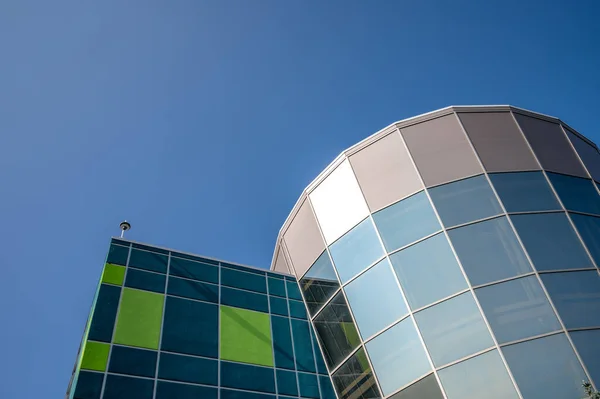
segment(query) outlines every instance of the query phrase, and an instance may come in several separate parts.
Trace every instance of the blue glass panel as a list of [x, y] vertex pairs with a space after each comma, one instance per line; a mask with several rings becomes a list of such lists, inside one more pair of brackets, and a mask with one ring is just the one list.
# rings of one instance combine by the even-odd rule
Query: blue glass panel
[[128, 247], [131, 244], [128, 241], [116, 238], [111, 238], [111, 244], [114, 244]]
[[481, 306], [497, 339], [500, 344], [559, 330], [561, 328], [557, 318], [543, 290], [535, 276], [527, 277], [481, 288], [475, 291]]
[[440, 380], [445, 389], [448, 399], [518, 399], [519, 397], [497, 350], [494, 350], [459, 363], [439, 371]]
[[467, 283], [449, 244], [443, 233], [435, 236], [409, 247], [390, 256], [393, 267], [399, 279], [407, 299], [412, 309], [417, 309], [458, 292], [468, 287]]
[[388, 252], [392, 251], [433, 233], [441, 229], [439, 222], [425, 192], [421, 192], [396, 203], [373, 214], [374, 221], [380, 233], [384, 245]]
[[333, 386], [329, 377], [330, 376], [325, 376], [319, 375], [319, 382], [321, 390], [321, 399], [336, 399], [335, 390], [334, 392]]
[[288, 316], [288, 307], [287, 300], [280, 298], [271, 296], [269, 297], [270, 305], [270, 310], [272, 314], [282, 315], [284, 316]]
[[291, 323], [294, 342], [294, 346], [296, 357], [296, 366], [298, 371], [303, 371], [316, 372], [315, 363], [313, 354], [308, 322], [292, 319]]
[[439, 385], [434, 375], [430, 373], [430, 375], [420, 380], [405, 388], [401, 391], [389, 397], [391, 399], [444, 399]]
[[589, 330], [585, 331], [576, 331], [570, 332], [571, 337], [591, 377], [597, 386], [600, 385], [600, 330]]
[[218, 284], [218, 267], [211, 265], [173, 257], [172, 256], [169, 271], [170, 275]]
[[100, 399], [101, 391], [104, 377], [104, 373], [95, 373], [83, 371], [80, 371], [77, 380], [77, 384], [74, 395], [74, 399]]
[[116, 245], [110, 245], [109, 252], [107, 256], [106, 263], [116, 264], [125, 266], [127, 264], [127, 260], [129, 252], [129, 247], [127, 247]]
[[366, 339], [381, 330], [408, 313], [408, 308], [403, 298], [396, 279], [388, 260], [384, 259], [344, 288], [361, 336]]
[[554, 173], [547, 173], [551, 182], [567, 210], [571, 210], [588, 213], [600, 214], [600, 197], [591, 180], [563, 175]]
[[253, 393], [242, 391], [237, 391], [222, 389], [220, 391], [221, 396], [219, 397], [222, 399], [276, 399], [276, 397], [272, 395]]
[[388, 395], [400, 388], [425, 375], [432, 370], [425, 350], [422, 345], [412, 318], [407, 318], [367, 343], [366, 347], [384, 395]]
[[470, 178], [436, 187], [429, 190], [433, 203], [437, 209], [444, 226], [449, 227], [492, 216], [502, 213], [502, 210], [498, 201], [485, 176], [482, 175]]
[[368, 360], [363, 349], [360, 349], [354, 354], [341, 366], [335, 372], [332, 377], [339, 399], [352, 399], [356, 398], [365, 399], [369, 399], [382, 398], [374, 379], [373, 374], [369, 366]]
[[264, 275], [260, 275], [249, 273], [233, 270], [223, 267], [221, 270], [221, 284], [225, 286], [244, 289], [261, 293], [267, 293], [266, 282]]
[[233, 264], [232, 264], [221, 262], [221, 266], [231, 269], [233, 269], [245, 272], [259, 275], [265, 277], [267, 271], [263, 270], [257, 269], [253, 267], [244, 266]]
[[600, 265], [600, 218], [575, 214], [570, 214], [571, 217], [584, 242], [595, 261], [597, 265]]
[[210, 385], [217, 385], [218, 377], [218, 362], [214, 360], [195, 357], [178, 355], [162, 352], [160, 358], [158, 377], [162, 379]]
[[274, 371], [272, 368], [260, 367], [244, 364], [221, 361], [221, 386], [230, 388], [245, 389], [270, 393], [275, 393], [275, 386]]
[[567, 217], [564, 213], [543, 214], [511, 215], [511, 219], [537, 271], [564, 269], [594, 267], [583, 246], [578, 238]]
[[154, 381], [152, 380], [112, 375], [107, 375], [103, 399], [121, 399], [125, 398], [146, 399], [153, 399]]
[[472, 285], [478, 285], [500, 280], [532, 272], [532, 269], [520, 244], [506, 216], [469, 225], [448, 231], [449, 236], [465, 271]]
[[129, 268], [126, 275], [125, 286], [139, 289], [161, 293], [164, 293], [165, 288], [166, 276], [161, 274], [151, 273]]
[[129, 261], [129, 265], [136, 268], [148, 270], [157, 272], [165, 274], [167, 270], [167, 266], [168, 258], [166, 255], [158, 254], [153, 252], [149, 252], [136, 249], [132, 249]]
[[298, 396], [298, 388], [297, 384], [296, 373], [294, 372], [282, 370], [277, 369], [276, 372], [278, 392], [281, 395], [285, 395]]
[[153, 253], [168, 255], [169, 251], [165, 249], [160, 248], [137, 243], [132, 243], [132, 248], [136, 249], [141, 249], [146, 251], [155, 252]]
[[198, 398], [207, 399], [217, 399], [218, 395], [218, 390], [215, 388], [192, 385], [176, 383], [171, 383], [162, 381], [158, 381], [156, 396], [156, 399], [200, 399]]
[[169, 277], [169, 282], [167, 292], [169, 295], [173, 295], [205, 301], [207, 302], [218, 303], [219, 287], [216, 285], [173, 277]]
[[561, 208], [543, 173], [541, 172], [521, 172], [519, 173], [506, 173], [490, 174], [489, 176], [507, 212], [520, 212], [550, 210], [560, 210]]
[[172, 297], [167, 297], [164, 315], [161, 349], [166, 351], [211, 357], [216, 358], [218, 354], [218, 306], [206, 303], [198, 302]]
[[346, 282], [354, 276], [383, 256], [384, 252], [370, 218], [367, 218], [351, 230], [330, 246], [330, 251], [334, 264], [342, 282]]
[[419, 327], [434, 364], [438, 367], [485, 349], [490, 347], [494, 344], [488, 329], [470, 292], [458, 296], [421, 311], [415, 314], [416, 321]]
[[110, 358], [110, 362], [108, 370], [110, 372], [154, 378], [156, 370], [157, 355], [156, 351], [138, 349], [134, 348], [118, 346], [113, 345]]
[[110, 342], [111, 340], [120, 296], [121, 288], [105, 284], [101, 284], [93, 311], [93, 316], [89, 331], [88, 338], [90, 340], [106, 342]]
[[600, 277], [597, 271], [584, 271], [580, 272], [550, 273], [541, 275], [542, 280], [566, 328], [600, 327]]
[[310, 268], [300, 282], [309, 311], [313, 316], [319, 308], [333, 295], [340, 286], [328, 253], [327, 251], [324, 251]]
[[505, 358], [524, 399], [559, 398], [579, 399], [585, 397], [581, 384], [586, 379], [583, 371], [565, 335], [558, 334], [550, 336], [507, 346], [502, 348]]
[[304, 300], [303, 299], [300, 292], [298, 287], [298, 283], [295, 281], [287, 281], [286, 283], [287, 287], [287, 291], [288, 297], [289, 299], [302, 300]]
[[298, 373], [298, 377], [300, 390], [300, 395], [305, 398], [314, 398], [318, 399], [320, 398], [318, 382], [316, 374]]
[[290, 316], [296, 318], [307, 319], [306, 307], [305, 306], [303, 302], [291, 300], [289, 301], [290, 311]]
[[190, 260], [195, 262], [199, 262], [211, 265], [218, 266], [220, 262], [216, 260], [206, 258], [194, 255], [187, 254], [185, 253], [171, 252], [171, 256], [186, 260]]
[[285, 285], [285, 281], [283, 280], [277, 279], [270, 277], [268, 279], [268, 286], [269, 294], [281, 297], [286, 298]]
[[271, 316], [271, 322], [273, 333], [273, 342], [275, 362], [276, 367], [281, 368], [292, 369], [292, 371], [295, 367], [294, 357], [290, 329], [289, 319], [275, 316]]
[[268, 299], [266, 295], [248, 292], [225, 287], [221, 287], [221, 304], [236, 307], [268, 313]]

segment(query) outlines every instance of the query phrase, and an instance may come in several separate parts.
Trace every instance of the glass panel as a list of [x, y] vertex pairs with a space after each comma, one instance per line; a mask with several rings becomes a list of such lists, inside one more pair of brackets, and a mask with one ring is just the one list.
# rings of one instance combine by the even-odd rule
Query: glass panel
[[275, 382], [274, 373], [272, 368], [262, 367], [221, 361], [221, 386], [224, 387], [252, 390], [262, 392], [275, 393]]
[[267, 313], [268, 313], [268, 299], [266, 295], [259, 294], [225, 287], [221, 287], [221, 303], [224, 305], [241, 308]]
[[439, 371], [439, 377], [449, 399], [500, 399], [519, 398], [515, 388], [497, 350], [494, 350], [459, 363]]
[[502, 213], [501, 207], [496, 198], [496, 197], [484, 175], [474, 177], [436, 187], [429, 190], [433, 203], [437, 209], [444, 226], [449, 227], [465, 223]]
[[166, 273], [167, 267], [168, 257], [165, 255], [145, 251], [136, 249], [132, 249], [129, 261], [129, 265], [136, 268], [148, 270], [157, 272], [162, 273]]
[[384, 259], [344, 288], [359, 330], [364, 340], [409, 313], [388, 260]]
[[299, 301], [289, 300], [290, 314], [291, 317], [299, 318], [303, 319], [307, 319], [307, 315], [306, 310], [304, 303]]
[[493, 346], [493, 341], [488, 329], [471, 293], [467, 292], [456, 297], [440, 303], [415, 314], [416, 321], [434, 363], [438, 367]]
[[169, 282], [167, 292], [169, 295], [173, 295], [205, 301], [207, 302], [218, 303], [219, 290], [219, 286], [202, 282], [198, 282], [174, 277], [169, 277]]
[[299, 290], [298, 283], [295, 281], [286, 281], [287, 293], [289, 299], [293, 299], [297, 300], [302, 301], [303, 299]]
[[292, 341], [290, 330], [290, 323], [289, 319], [275, 316], [271, 316], [271, 320], [273, 332], [273, 347], [276, 367], [280, 368], [293, 369], [295, 368], [295, 361], [293, 352]]
[[589, 251], [596, 262], [597, 265], [600, 265], [600, 218], [575, 214], [570, 214], [571, 217], [576, 227]]
[[264, 276], [251, 273], [247, 273], [222, 267], [221, 270], [221, 285], [244, 289], [261, 293], [267, 293], [266, 284], [266, 280]]
[[154, 378], [156, 370], [157, 356], [157, 351], [144, 350], [114, 345], [112, 349], [109, 368], [109, 372]]
[[389, 256], [393, 267], [399, 279], [407, 299], [412, 309], [417, 309], [467, 288], [468, 285], [444, 234], [439, 234]]
[[218, 362], [214, 360], [196, 357], [178, 355], [162, 352], [160, 358], [158, 377], [162, 379], [211, 385], [217, 385], [218, 381]]
[[444, 399], [438, 383], [434, 375], [430, 373], [430, 375], [413, 384], [392, 396], [389, 399]]
[[382, 240], [386, 249], [389, 252], [409, 244], [421, 238], [440, 230], [441, 227], [428, 198], [424, 191], [421, 192], [377, 212], [373, 214], [374, 221], [381, 235]]
[[298, 373], [298, 379], [300, 390], [300, 395], [304, 398], [313, 398], [320, 399], [319, 388], [317, 379], [317, 375], [315, 374]]
[[274, 366], [271, 336], [271, 328], [269, 315], [265, 313], [251, 311], [243, 309], [221, 306], [220, 309], [220, 357], [224, 360], [229, 360], [237, 362], [248, 363], [270, 367]]
[[571, 210], [588, 213], [600, 214], [600, 197], [591, 180], [552, 173], [547, 173], [551, 182], [567, 210]]
[[336, 276], [327, 251], [324, 251], [311, 267], [300, 282], [309, 311], [313, 316], [319, 308], [332, 296], [340, 285]]
[[121, 290], [121, 288], [104, 284], [101, 284], [99, 292], [93, 310], [93, 316], [88, 335], [88, 339], [97, 341], [110, 342], [112, 337]]
[[268, 286], [269, 294], [281, 297], [286, 298], [285, 285], [285, 281], [283, 280], [273, 278], [269, 277], [268, 280]]
[[169, 272], [170, 275], [182, 277], [212, 283], [218, 284], [218, 267], [203, 263], [172, 257], [171, 258]]
[[332, 379], [338, 393], [339, 399], [360, 399], [379, 398], [381, 397], [377, 387], [364, 350], [360, 349], [343, 365], [333, 374]]
[[87, 341], [84, 345], [84, 351], [80, 366], [83, 369], [93, 370], [98, 371], [105, 372], [108, 360], [110, 348], [109, 344], [91, 341]]
[[218, 306], [211, 304], [187, 300], [168, 296], [166, 302], [161, 345], [161, 350], [217, 358], [218, 354]]
[[344, 283], [383, 256], [384, 252], [370, 218], [367, 218], [347, 233], [330, 247], [330, 251], [334, 264], [342, 282]]
[[472, 285], [479, 285], [531, 272], [531, 267], [521, 246], [513, 230], [506, 217], [502, 217], [469, 225], [448, 231], [449, 236], [465, 271]]
[[148, 399], [152, 399], [153, 395], [154, 384], [153, 380], [128, 377], [113, 375], [108, 374], [106, 380], [105, 388], [104, 390], [103, 399], [120, 399], [125, 398]]
[[431, 371], [431, 366], [416, 330], [412, 317], [404, 320], [367, 343], [366, 348], [371, 360], [376, 375], [384, 395], [388, 395]]
[[311, 339], [312, 341], [316, 359], [318, 373], [327, 375], [328, 373], [321, 350], [316, 340], [315, 334], [314, 331], [314, 327], [310, 323], [310, 327]]
[[127, 260], [129, 252], [129, 247], [125, 247], [117, 245], [111, 245], [109, 251], [106, 261], [106, 263], [116, 264], [125, 266], [127, 264]]
[[553, 398], [576, 399], [583, 398], [582, 382], [586, 379], [584, 372], [575, 355], [564, 333], [550, 336], [507, 346], [502, 348], [505, 358], [524, 399], [538, 399]]
[[276, 369], [276, 374], [278, 393], [285, 395], [298, 396], [298, 390], [296, 373], [288, 371]]
[[319, 375], [319, 380], [321, 391], [321, 395], [322, 395], [321, 399], [337, 399], [329, 376], [325, 376]]
[[175, 398], [180, 399], [194, 399], [198, 398], [207, 399], [217, 399], [218, 393], [216, 388], [206, 387], [186, 384], [163, 382], [165, 381], [158, 381], [156, 395], [156, 399], [171, 399]]
[[77, 385], [75, 391], [75, 398], [88, 399], [100, 399], [101, 391], [104, 378], [104, 373], [95, 373], [80, 371], [77, 380]]
[[561, 213], [553, 213], [549, 214], [511, 215], [511, 219], [537, 271], [564, 269], [593, 267], [592, 263], [565, 214]]
[[158, 349], [163, 312], [164, 300], [164, 295], [150, 292], [124, 288], [122, 294], [114, 336], [114, 343], [151, 349]]
[[600, 385], [600, 330], [589, 330], [587, 331], [576, 331], [570, 332], [571, 337], [579, 354], [581, 357], [591, 377], [595, 381], [596, 386]]
[[[107, 263], [104, 268], [102, 275], [101, 282], [104, 283], [121, 286], [123, 283], [126, 268], [125, 267]], [[133, 268], [129, 270], [134, 270]]]
[[550, 210], [560, 210], [561, 208], [543, 173], [541, 172], [522, 172], [520, 173], [502, 173], [489, 175], [491, 181], [507, 212], [520, 212]]
[[296, 370], [301, 371], [316, 372], [315, 362], [314, 359], [310, 334], [308, 322], [292, 319], [291, 324], [296, 360]]
[[[224, 389], [220, 389], [220, 399], [277, 399], [274, 395], [261, 394], [257, 393], [252, 393], [244, 391], [240, 391]], [[189, 398], [192, 399], [197, 399], [195, 398]]]
[[330, 369], [336, 366], [360, 344], [360, 339], [347, 305], [341, 292], [340, 291], [332, 300], [317, 316], [313, 321], [317, 335], [323, 349], [326, 361]]
[[288, 304], [286, 299], [270, 296], [269, 296], [270, 306], [270, 310], [272, 314], [282, 315], [284, 316], [288, 316]]
[[476, 294], [489, 323], [497, 339], [500, 344], [546, 333], [559, 330], [561, 327], [555, 314], [551, 307], [543, 290], [535, 276], [527, 277], [477, 289]]
[[600, 327], [600, 275], [595, 271], [585, 271], [581, 272], [552, 273], [541, 275], [542, 280], [566, 328]]
[[140, 270], [129, 268], [125, 282], [125, 286], [139, 289], [151, 291], [159, 293], [164, 293], [165, 289], [166, 276], [161, 274], [145, 272]]

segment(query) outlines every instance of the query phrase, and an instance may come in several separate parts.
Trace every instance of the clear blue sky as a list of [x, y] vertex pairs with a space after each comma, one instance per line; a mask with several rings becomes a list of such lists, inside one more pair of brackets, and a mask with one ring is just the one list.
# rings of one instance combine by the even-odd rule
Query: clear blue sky
[[110, 236], [118, 234], [118, 223], [125, 217], [133, 223], [130, 239], [268, 268], [278, 230], [303, 188], [345, 148], [394, 121], [453, 104], [512, 104], [559, 117], [593, 139], [600, 140], [600, 2], [594, 0], [562, 1], [326, 1], [308, 0], [170, 1], [10, 0], [0, 2], [0, 227], [2, 287], [0, 291], [0, 398], [60, 398], [65, 392]]

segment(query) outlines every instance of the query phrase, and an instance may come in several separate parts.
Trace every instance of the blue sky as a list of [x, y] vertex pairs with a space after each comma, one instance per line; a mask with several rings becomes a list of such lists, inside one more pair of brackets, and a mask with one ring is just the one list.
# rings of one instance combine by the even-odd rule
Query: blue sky
[[3, 188], [0, 210], [1, 323], [0, 398], [55, 398], [64, 395], [111, 234], [118, 235], [118, 223], [125, 218], [133, 223], [127, 238], [268, 268], [277, 232], [304, 187], [345, 148], [394, 121], [453, 104], [510, 104], [557, 116], [594, 140], [600, 140], [600, 1], [370, 1], [263, 0], [215, 1], [182, 0], [168, 1], [10, 0], [0, 2], [0, 179]]

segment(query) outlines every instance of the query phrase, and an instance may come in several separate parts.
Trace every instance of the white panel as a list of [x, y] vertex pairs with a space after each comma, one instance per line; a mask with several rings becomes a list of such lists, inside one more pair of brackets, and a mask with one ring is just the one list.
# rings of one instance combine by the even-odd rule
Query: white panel
[[369, 211], [351, 167], [348, 160], [344, 160], [309, 196], [326, 241], [328, 245], [335, 241], [368, 215]]

